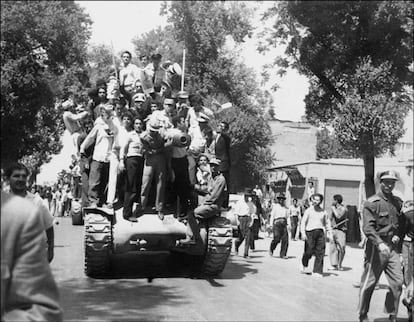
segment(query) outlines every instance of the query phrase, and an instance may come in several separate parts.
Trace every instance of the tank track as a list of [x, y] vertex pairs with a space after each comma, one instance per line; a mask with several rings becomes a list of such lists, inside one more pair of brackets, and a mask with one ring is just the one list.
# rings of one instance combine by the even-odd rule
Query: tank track
[[103, 277], [107, 276], [110, 268], [110, 254], [111, 254], [113, 238], [112, 233], [112, 226], [110, 220], [104, 216], [97, 214], [88, 214], [85, 219], [85, 235], [84, 239], [85, 243], [85, 274], [90, 277]]
[[201, 274], [209, 276], [214, 276], [220, 274], [224, 269], [231, 252], [232, 244], [232, 229], [231, 224], [229, 220], [223, 217], [216, 217], [209, 223], [206, 253], [201, 267]]

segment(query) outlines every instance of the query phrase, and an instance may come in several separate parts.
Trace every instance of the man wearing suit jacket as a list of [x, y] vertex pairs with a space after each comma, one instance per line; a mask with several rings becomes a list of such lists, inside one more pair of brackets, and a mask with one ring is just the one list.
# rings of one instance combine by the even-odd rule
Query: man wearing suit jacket
[[231, 163], [230, 154], [230, 143], [231, 139], [226, 133], [229, 128], [229, 123], [222, 121], [218, 126], [217, 131], [216, 129], [217, 134], [215, 142], [215, 157], [221, 161], [220, 163], [219, 170], [223, 175], [226, 181], [226, 184], [228, 188], [227, 190], [225, 199], [223, 203], [223, 208], [228, 208], [229, 206], [230, 177], [230, 167]]
[[30, 201], [20, 197], [11, 195], [1, 192], [1, 314], [1, 321], [62, 321], [62, 312], [58, 300], [59, 294], [46, 257], [43, 235], [44, 231], [40, 218], [39, 209]]

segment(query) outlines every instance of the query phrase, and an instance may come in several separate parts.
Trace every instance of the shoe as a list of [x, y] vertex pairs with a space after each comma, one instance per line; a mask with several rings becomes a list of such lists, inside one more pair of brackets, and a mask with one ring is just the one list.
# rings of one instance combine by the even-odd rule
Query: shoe
[[113, 204], [111, 203], [107, 203], [103, 205], [103, 208], [112, 209], [113, 209]]
[[270, 257], [273, 257], [273, 252], [269, 250], [268, 254], [269, 254]]
[[317, 278], [323, 278], [323, 274], [319, 273], [313, 273], [313, 276]]
[[360, 288], [360, 282], [356, 282], [351, 285], [356, 288]]
[[158, 218], [162, 221], [164, 220], [164, 215], [165, 217], [164, 213], [163, 213], [160, 211], [158, 211], [157, 216], [158, 214]]
[[312, 273], [308, 271], [308, 268], [302, 265], [301, 264], [301, 268], [300, 273], [303, 274], [311, 275]]
[[338, 267], [339, 272], [340, 271], [344, 271], [344, 269], [341, 265], [340, 267]]
[[282, 259], [288, 259], [290, 257], [286, 256], [281, 256]]
[[250, 258], [250, 256], [248, 255], [243, 255], [243, 258]]
[[359, 322], [369, 322], [368, 316], [366, 315], [360, 315], [359, 318]]
[[389, 315], [389, 321], [392, 322], [397, 322], [398, 321], [396, 315]]
[[331, 271], [339, 269], [335, 266], [332, 266], [332, 265], [327, 268], [330, 272]]
[[179, 240], [179, 244], [184, 245], [192, 245], [196, 244], [195, 240], [190, 237], [189, 238], [188, 236], [184, 239]]

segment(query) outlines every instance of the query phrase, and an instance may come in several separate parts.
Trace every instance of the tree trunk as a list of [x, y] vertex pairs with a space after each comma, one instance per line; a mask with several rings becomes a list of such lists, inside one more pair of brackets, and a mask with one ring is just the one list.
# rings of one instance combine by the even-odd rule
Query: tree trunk
[[363, 155], [364, 168], [365, 178], [364, 182], [366, 194], [367, 199], [371, 196], [375, 194], [374, 172], [375, 166], [375, 159], [373, 155], [373, 153], [368, 152]]

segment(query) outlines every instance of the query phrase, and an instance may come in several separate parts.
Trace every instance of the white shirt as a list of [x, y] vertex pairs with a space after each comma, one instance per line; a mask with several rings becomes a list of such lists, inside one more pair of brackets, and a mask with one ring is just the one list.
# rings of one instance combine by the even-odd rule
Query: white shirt
[[127, 66], [120, 70], [119, 75], [121, 85], [128, 86], [134, 86], [135, 83], [137, 79], [140, 79], [140, 70], [135, 64], [129, 63]]
[[288, 209], [278, 203], [273, 203], [270, 217], [270, 224], [273, 224], [273, 221], [276, 219], [283, 218], [287, 219], [288, 217]]
[[248, 216], [252, 218], [253, 220], [253, 217], [256, 213], [256, 206], [251, 201], [247, 202], [243, 199], [237, 202], [235, 206], [235, 210], [234, 213], [238, 216]]
[[98, 117], [95, 122], [94, 126], [90, 133], [86, 137], [81, 146], [80, 151], [85, 151], [85, 149], [95, 142], [95, 146], [92, 158], [95, 161], [108, 163], [109, 159], [112, 149], [114, 138], [117, 134], [117, 127], [115, 127], [111, 121], [108, 125], [101, 117]]
[[295, 207], [296, 206], [292, 205], [289, 208], [289, 213], [290, 217], [296, 216], [299, 217], [300, 215], [300, 207], [299, 205]]
[[39, 213], [41, 216], [41, 221], [45, 231], [51, 227], [53, 226], [53, 220], [54, 220], [48, 209], [44, 206], [42, 198], [33, 194], [29, 192], [27, 192], [25, 198], [29, 200], [34, 203], [38, 208], [39, 206]]

